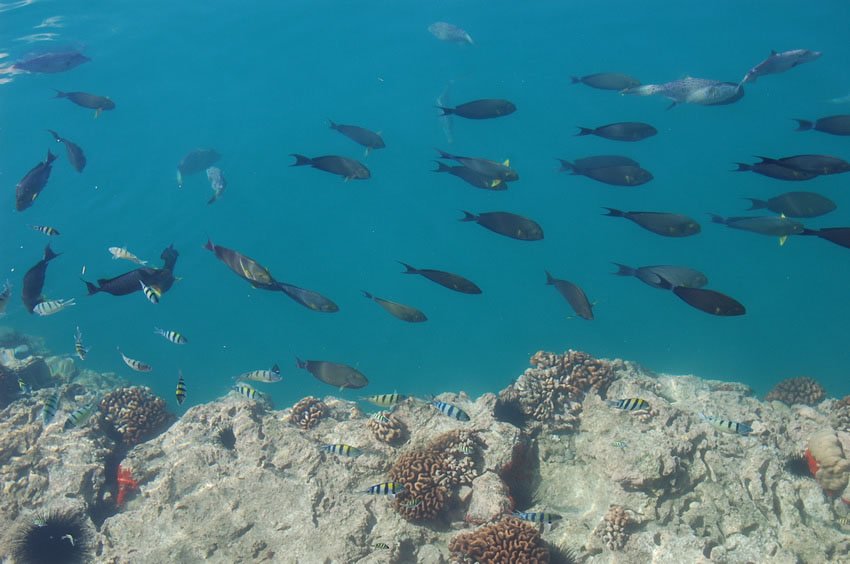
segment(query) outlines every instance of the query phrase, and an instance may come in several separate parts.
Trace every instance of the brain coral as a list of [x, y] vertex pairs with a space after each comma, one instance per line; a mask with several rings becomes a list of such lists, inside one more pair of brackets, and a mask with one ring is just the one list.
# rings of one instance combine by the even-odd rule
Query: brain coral
[[780, 381], [767, 395], [765, 399], [768, 401], [778, 400], [789, 405], [797, 404], [814, 405], [823, 400], [826, 394], [824, 388], [814, 379], [807, 377], [798, 377], [796, 378], [791, 378]]
[[157, 433], [163, 430], [167, 423], [171, 418], [166, 409], [166, 404], [164, 400], [154, 395], [149, 388], [132, 386], [118, 389], [105, 395], [98, 406], [101, 414], [101, 423], [109, 433], [116, 435], [124, 444], [131, 446], [150, 439]]
[[536, 528], [514, 517], [507, 517], [498, 523], [481, 527], [474, 531], [459, 534], [450, 541], [449, 548], [454, 562], [469, 564], [477, 563], [484, 564], [547, 564], [550, 560], [550, 555]]

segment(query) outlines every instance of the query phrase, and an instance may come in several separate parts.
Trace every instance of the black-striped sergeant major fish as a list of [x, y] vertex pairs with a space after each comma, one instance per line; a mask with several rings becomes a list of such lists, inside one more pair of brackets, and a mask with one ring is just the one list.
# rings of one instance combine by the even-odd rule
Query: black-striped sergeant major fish
[[358, 456], [362, 453], [361, 449], [345, 444], [338, 443], [336, 444], [327, 444], [320, 447], [320, 450], [330, 453], [348, 457], [353, 457]]
[[57, 236], [61, 233], [56, 229], [50, 226], [40, 225], [32, 225], [31, 228], [36, 231], [48, 236]]
[[175, 394], [178, 405], [182, 405], [186, 399], [187, 393], [187, 388], [183, 376], [182, 371], [178, 371], [179, 376], [178, 381], [176, 388]]
[[0, 318], [5, 314], [5, 309], [11, 296], [12, 285], [7, 279], [0, 291]]
[[126, 247], [119, 247], [109, 247], [108, 250], [112, 256], [113, 259], [123, 259], [144, 266], [148, 263], [140, 259], [134, 254], [128, 251]]
[[143, 292], [146, 298], [153, 304], [158, 304], [160, 300], [162, 293], [158, 287], [154, 286], [147, 286], [141, 279], [139, 282], [141, 286]]
[[238, 380], [249, 380], [267, 383], [273, 383], [281, 381], [280, 370], [278, 364], [274, 364], [271, 369], [254, 370], [249, 372], [244, 373], [237, 377]]
[[392, 497], [396, 497], [396, 494], [404, 490], [404, 486], [402, 484], [394, 482], [386, 482], [374, 485], [363, 491], [363, 493], [374, 495], [384, 495]]
[[48, 424], [53, 418], [57, 412], [61, 396], [58, 391], [48, 396], [44, 403], [41, 416], [44, 424]]
[[736, 433], [745, 436], [749, 435], [752, 431], [751, 427], [743, 423], [727, 420], [714, 416], [710, 416], [700, 413], [699, 417], [719, 431], [729, 433]]
[[433, 400], [429, 403], [441, 413], [447, 416], [463, 422], [470, 421], [469, 415], [461, 409], [453, 405], [437, 400]]
[[83, 346], [82, 334], [78, 325], [75, 332], [75, 353], [78, 358], [82, 361], [84, 361], [90, 349]]
[[408, 398], [407, 396], [396, 393], [389, 393], [387, 394], [382, 394], [364, 397], [360, 398], [380, 407], [392, 407]]
[[242, 382], [238, 382], [231, 388], [239, 394], [249, 399], [255, 400], [262, 397], [264, 395], [248, 384]]
[[845, 516], [838, 519], [838, 523], [843, 526], [850, 526], [850, 517], [846, 516]]
[[423, 500], [420, 498], [411, 498], [401, 502], [402, 507], [408, 510], [413, 510], [421, 504]]
[[371, 415], [370, 418], [373, 421], [379, 424], [389, 424], [389, 419], [387, 416], [386, 412], [380, 411]]
[[75, 299], [73, 298], [67, 300], [63, 299], [42, 301], [36, 304], [33, 309], [34, 313], [40, 316], [48, 316], [57, 313], [70, 306], [75, 305]]
[[64, 424], [64, 431], [74, 427], [78, 427], [86, 423], [92, 416], [96, 408], [96, 402], [92, 402], [92, 403], [82, 406], [76, 409], [69, 414]]
[[32, 391], [31, 387], [27, 384], [23, 377], [18, 377], [17, 383], [21, 394], [26, 395], [30, 394]]
[[128, 357], [121, 352], [119, 347], [118, 351], [126, 365], [133, 370], [140, 372], [148, 372], [152, 371], [152, 366], [143, 362]]
[[629, 399], [611, 400], [607, 400], [606, 404], [612, 407], [628, 411], [649, 410], [651, 405], [645, 400], [641, 398], [627, 398]]
[[551, 529], [552, 524], [562, 518], [562, 516], [558, 514], [547, 512], [528, 512], [514, 511], [513, 515], [521, 520], [543, 524], [547, 530]]
[[175, 344], [181, 345], [187, 343], [188, 341], [182, 334], [176, 331], [170, 330], [165, 330], [155, 327], [154, 329], [154, 333], [161, 336], [167, 340]]
[[626, 442], [621, 440], [616, 441], [612, 442], [612, 446], [616, 448], [624, 449], [628, 446]]
[[388, 544], [382, 542], [378, 542], [373, 545], [373, 548], [376, 549], [387, 550], [390, 548]]

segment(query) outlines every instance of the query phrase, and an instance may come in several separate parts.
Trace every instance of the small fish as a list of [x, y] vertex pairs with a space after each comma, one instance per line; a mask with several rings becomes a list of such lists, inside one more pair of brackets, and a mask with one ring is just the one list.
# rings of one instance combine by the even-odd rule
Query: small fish
[[113, 259], [122, 259], [130, 261], [143, 266], [147, 264], [148, 261], [141, 260], [134, 254], [128, 251], [126, 247], [119, 247], [109, 247], [108, 250], [112, 256]]
[[86, 108], [95, 110], [95, 119], [104, 111], [113, 110], [116, 106], [114, 102], [107, 97], [92, 94], [84, 92], [64, 92], [57, 90], [56, 98], [65, 98], [77, 105]]
[[423, 501], [420, 497], [416, 499], [408, 499], [402, 502], [401, 501], [401, 506], [408, 510], [414, 509], [420, 505]]
[[613, 263], [618, 267], [618, 271], [613, 274], [623, 276], [634, 276], [646, 284], [655, 288], [662, 288], [661, 279], [664, 278], [674, 286], [678, 286], [700, 288], [708, 284], [708, 280], [706, 275], [694, 269], [686, 267], [666, 265], [648, 266], [634, 268], [618, 263]]
[[438, 167], [434, 172], [450, 174], [459, 178], [471, 185], [479, 189], [499, 191], [508, 190], [508, 184], [500, 178], [481, 173], [468, 167], [463, 165], [453, 166], [449, 166], [439, 161], [435, 161]]
[[788, 219], [783, 215], [778, 217], [770, 216], [765, 217], [761, 216], [751, 216], [731, 217], [725, 218], [715, 214], [710, 214], [713, 222], [723, 224], [731, 228], [742, 230], [764, 235], [778, 237], [780, 245], [784, 245], [788, 236], [802, 233], [805, 228], [801, 223]]
[[703, 288], [695, 288], [679, 286], [674, 286], [672, 283], [659, 275], [660, 288], [671, 290], [678, 297], [690, 306], [712, 315], [723, 316], [740, 316], [745, 314], [746, 310], [745, 306], [733, 298], [729, 296], [716, 291]]
[[143, 293], [147, 300], [151, 303], [155, 305], [159, 303], [162, 295], [162, 291], [158, 287], [154, 286], [149, 286], [145, 284], [142, 280], [139, 280]]
[[36, 165], [20, 180], [16, 186], [16, 211], [22, 211], [30, 207], [45, 187], [52, 171], [52, 164], [57, 157], [48, 150], [46, 159]]
[[355, 179], [360, 180], [370, 179], [371, 174], [368, 168], [358, 161], [346, 157], [331, 155], [321, 156], [312, 158], [297, 154], [291, 154], [297, 161], [290, 166], [310, 166], [316, 169], [341, 176], [347, 181]]
[[794, 169], [801, 172], [819, 175], [829, 175], [850, 172], [850, 163], [843, 159], [829, 155], [811, 154], [805, 154], [776, 159], [759, 156], [763, 163], [774, 164]]
[[325, 296], [315, 291], [276, 281], [273, 289], [279, 290], [292, 299], [301, 305], [313, 311], [325, 313], [334, 313], [340, 310], [338, 305]]
[[48, 424], [53, 418], [57, 412], [61, 397], [61, 393], [57, 391], [47, 397], [43, 405], [43, 408], [41, 416], [44, 424]]
[[56, 229], [50, 226], [38, 225], [32, 225], [31, 228], [36, 231], [48, 236], [57, 236], [61, 233]]
[[483, 292], [476, 284], [465, 278], [453, 273], [438, 270], [428, 269], [418, 269], [399, 261], [406, 269], [404, 274], [418, 274], [438, 284], [447, 288], [461, 293], [470, 294], [480, 294]]
[[575, 136], [583, 136], [592, 135], [615, 141], [634, 142], [642, 140], [657, 134], [657, 129], [648, 124], [640, 122], [619, 122], [592, 128], [587, 128], [579, 126], [579, 132]]
[[19, 377], [17, 381], [20, 392], [24, 395], [29, 395], [32, 391], [31, 387], [27, 384], [23, 377]]
[[834, 135], [845, 136], [850, 135], [850, 115], [836, 115], [820, 118], [814, 121], [810, 121], [801, 119], [795, 119], [799, 125], [796, 131], [803, 131], [814, 130]]
[[345, 388], [356, 389], [364, 387], [368, 384], [368, 380], [365, 375], [353, 367], [343, 364], [333, 362], [317, 360], [310, 360], [304, 361], [296, 357], [296, 364], [298, 368], [304, 369], [311, 373], [315, 378], [327, 384], [341, 389]]
[[416, 308], [374, 296], [366, 291], [362, 291], [365, 297], [373, 301], [382, 307], [386, 311], [398, 319], [412, 323], [418, 323], [428, 321], [424, 313]]
[[75, 332], [75, 353], [80, 360], [84, 361], [90, 349], [85, 347], [84, 348], [82, 334], [78, 325]]
[[540, 523], [551, 526], [554, 522], [562, 519], [562, 516], [558, 514], [547, 512], [528, 512], [514, 511], [512, 515], [522, 520], [536, 523]]
[[572, 163], [562, 159], [558, 159], [561, 164], [560, 172], [570, 171], [572, 175], [581, 175], [606, 184], [618, 186], [639, 186], [651, 181], [654, 177], [651, 172], [637, 165], [620, 165], [601, 167], [580, 167], [577, 163]]
[[699, 413], [699, 417], [720, 431], [728, 433], [736, 433], [745, 436], [749, 435], [752, 431], [751, 427], [743, 423], [727, 420], [713, 416], [708, 416], [702, 413]]
[[58, 73], [67, 71], [91, 60], [91, 59], [76, 51], [65, 51], [61, 52], [49, 52], [36, 55], [15, 63], [13, 68], [31, 73]]
[[622, 91], [629, 88], [633, 88], [641, 85], [640, 81], [628, 75], [617, 73], [596, 73], [581, 77], [571, 76], [571, 83], [576, 84], [581, 83], [597, 89]]
[[473, 454], [475, 451], [474, 447], [464, 444], [462, 445], [457, 447], [458, 452], [459, 452], [468, 456]]
[[48, 316], [57, 313], [70, 306], [75, 305], [75, 299], [71, 298], [66, 300], [65, 299], [41, 301], [32, 309], [34, 313], [40, 316]]
[[130, 358], [125, 355], [118, 349], [119, 354], [121, 354], [123, 360], [127, 366], [136, 371], [141, 372], [148, 372], [152, 371], [152, 366], [143, 362]]
[[207, 148], [199, 148], [191, 151], [182, 158], [177, 168], [176, 177], [178, 188], [182, 188], [184, 175], [195, 174], [206, 170], [220, 160], [221, 156], [216, 150]]
[[385, 394], [374, 395], [360, 398], [380, 407], [391, 407], [407, 399], [408, 396], [396, 393], [389, 393]]
[[580, 317], [586, 320], [593, 320], [594, 316], [592, 310], [593, 304], [590, 303], [585, 293], [579, 286], [569, 281], [555, 278], [546, 270], [546, 284], [555, 286], [554, 287], [570, 305], [576, 314]]
[[32, 314], [36, 305], [43, 300], [41, 294], [44, 285], [47, 267], [51, 261], [60, 255], [55, 253], [48, 244], [45, 248], [43, 258], [26, 272], [23, 279], [22, 290], [22, 300], [27, 310]]
[[649, 84], [632, 87], [622, 90], [620, 94], [629, 95], [648, 96], [658, 94], [671, 100], [668, 110], [679, 104], [686, 103], [709, 106], [724, 105], [733, 103], [741, 99], [745, 93], [742, 84], [700, 78], [686, 77], [681, 79], [659, 84]]
[[178, 381], [176, 387], [175, 394], [178, 405], [182, 405], [186, 399], [187, 393], [187, 389], [182, 372], [183, 371], [178, 371], [179, 376]]
[[362, 492], [372, 495], [386, 495], [391, 497], [395, 497], [395, 495], [405, 489], [402, 484], [394, 482], [386, 482], [377, 484], [370, 487]]
[[355, 457], [361, 455], [363, 450], [346, 444], [336, 443], [338, 444], [327, 444], [320, 447], [320, 450], [334, 454], [349, 457]]
[[828, 198], [819, 194], [811, 192], [787, 192], [766, 200], [747, 198], [751, 203], [749, 210], [766, 209], [787, 217], [817, 217], [829, 213], [837, 208], [836, 204]]
[[370, 416], [370, 420], [371, 420], [379, 424], [389, 424], [389, 419], [386, 412], [380, 411], [375, 413]]
[[838, 519], [838, 523], [842, 526], [850, 526], [850, 516], [845, 516]]
[[506, 182], [519, 181], [519, 174], [511, 168], [509, 158], [501, 163], [494, 161], [481, 158], [453, 155], [437, 149], [440, 159], [453, 160], [468, 168], [488, 177]]
[[272, 291], [279, 290], [280, 285], [272, 276], [269, 270], [255, 260], [235, 250], [214, 244], [209, 238], [204, 248], [214, 253], [214, 255], [238, 276], [249, 282], [255, 288]]
[[613, 447], [621, 449], [625, 449], [627, 448], [627, 444], [625, 441], [620, 440], [618, 441], [611, 442]]
[[442, 414], [460, 421], [465, 422], [470, 421], [469, 415], [461, 409], [453, 405], [437, 400], [433, 400], [429, 403]]
[[427, 30], [435, 37], [441, 41], [455, 43], [465, 43], [473, 46], [474, 43], [470, 35], [463, 29], [453, 24], [445, 22], [434, 22], [427, 27]]
[[244, 373], [237, 377], [238, 380], [249, 380], [267, 383], [275, 383], [281, 381], [280, 370], [278, 364], [274, 364], [270, 370], [255, 370]]
[[10, 298], [12, 293], [12, 285], [7, 279], [0, 290], [0, 318], [5, 314], [5, 309], [8, 304]]
[[700, 233], [701, 227], [697, 221], [685, 215], [665, 212], [645, 211], [622, 211], [617, 209], [605, 207], [608, 212], [603, 215], [614, 217], [622, 217], [631, 221], [643, 228], [655, 234], [667, 237], [688, 237]]
[[474, 222], [495, 233], [518, 240], [527, 241], [543, 240], [544, 236], [542, 227], [536, 221], [508, 212], [484, 212], [477, 214], [462, 210], [465, 216], [458, 221], [465, 222]]
[[182, 334], [172, 330], [165, 330], [155, 327], [154, 329], [154, 333], [163, 337], [167, 340], [175, 344], [181, 345], [189, 342]]
[[772, 49], [769, 56], [763, 61], [751, 69], [742, 80], [740, 84], [750, 83], [754, 82], [761, 76], [780, 73], [784, 72], [801, 64], [813, 61], [821, 56], [821, 52], [804, 49], [797, 49], [782, 52], [778, 52]]
[[63, 143], [65, 146], [68, 159], [73, 168], [80, 174], [86, 166], [87, 160], [83, 151], [79, 146], [71, 141], [60, 136], [57, 132], [48, 129], [48, 131], [54, 138], [56, 142]]
[[761, 161], [761, 162], [752, 164], [740, 163], [735, 163], [738, 167], [733, 171], [738, 172], [749, 171], [771, 178], [788, 181], [802, 181], [811, 180], [819, 175], [816, 173], [799, 170], [774, 162]]
[[353, 125], [338, 124], [329, 120], [330, 128], [339, 132], [350, 139], [366, 148], [366, 157], [373, 150], [385, 148], [385, 143], [379, 132], [374, 132], [359, 126]]
[[390, 547], [387, 543], [378, 542], [373, 545], [373, 548], [376, 549], [386, 550], [390, 549]]
[[615, 408], [629, 411], [646, 410], [650, 409], [650, 404], [645, 400], [641, 398], [627, 398], [629, 399], [611, 400], [607, 400], [606, 404]]
[[227, 185], [227, 182], [220, 168], [216, 167], [210, 167], [206, 169], [206, 173], [210, 186], [213, 191], [213, 195], [207, 203], [208, 205], [213, 203], [219, 199], [225, 190]]
[[516, 111], [516, 107], [511, 101], [500, 99], [482, 99], [468, 102], [457, 106], [453, 108], [447, 107], [438, 107], [443, 113], [443, 115], [456, 115], [468, 119], [473, 119], [477, 120], [494, 118], [509, 115]]
[[76, 409], [69, 414], [64, 424], [64, 429], [67, 430], [73, 427], [78, 427], [86, 423], [94, 413], [96, 409], [96, 404], [95, 402], [82, 406]]
[[236, 382], [238, 383], [231, 388], [239, 394], [249, 399], [255, 400], [263, 397], [263, 394], [251, 386], [243, 382]]

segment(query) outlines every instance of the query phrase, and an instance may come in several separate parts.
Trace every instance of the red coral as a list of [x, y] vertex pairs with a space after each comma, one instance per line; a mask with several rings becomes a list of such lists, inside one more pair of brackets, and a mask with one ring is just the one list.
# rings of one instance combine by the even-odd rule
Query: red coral
[[137, 481], [133, 479], [132, 472], [128, 469], [123, 468], [119, 465], [117, 474], [118, 490], [116, 501], [117, 506], [122, 506], [125, 500], [126, 495], [131, 492], [139, 489]]
[[804, 454], [804, 456], [807, 462], [810, 473], [814, 477], [817, 473], [820, 467], [818, 463], [808, 448], [807, 448]]

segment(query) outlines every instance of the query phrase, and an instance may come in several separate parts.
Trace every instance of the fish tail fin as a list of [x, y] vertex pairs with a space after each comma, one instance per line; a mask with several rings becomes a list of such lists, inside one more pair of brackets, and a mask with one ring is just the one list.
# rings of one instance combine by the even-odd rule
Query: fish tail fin
[[737, 169], [733, 170], [736, 171], [749, 171], [753, 169], [753, 165], [748, 164], [744, 163], [733, 163], [737, 165]]
[[626, 213], [622, 211], [617, 209], [605, 207], [602, 208], [608, 210], [607, 213], [603, 214], [603, 215], [607, 216], [620, 217], [624, 217]]
[[710, 216], [713, 223], [727, 224], [725, 223], [727, 223], [725, 218], [719, 215], [712, 213], [707, 214]]
[[814, 125], [812, 121], [795, 118], [792, 118], [799, 123], [796, 131], [807, 131], [812, 129]]
[[404, 274], [418, 274], [419, 270], [415, 268], [408, 264], [401, 261], [396, 261], [398, 262], [403, 266], [404, 266], [406, 270], [405, 270]]
[[464, 222], [475, 221], [479, 218], [476, 215], [470, 212], [463, 210], [460, 211], [464, 214], [464, 215], [465, 216], [458, 221]]
[[554, 279], [550, 273], [549, 271], [545, 271], [546, 277], [546, 284], [549, 285], [553, 284], [554, 283]]
[[312, 164], [312, 159], [303, 155], [297, 154], [289, 154], [296, 159], [296, 162], [289, 166], [303, 166]]
[[591, 135], [594, 133], [594, 129], [577, 126], [579, 130], [579, 132], [575, 135], [578, 136], [582, 136]]
[[434, 161], [437, 165], [438, 168], [433, 171], [434, 172], [442, 173], [451, 171], [451, 167], [440, 161]]
[[441, 116], [451, 115], [455, 113], [455, 112], [454, 108], [450, 108], [441, 106], [437, 106], [435, 107], [443, 112]]
[[633, 276], [636, 272], [634, 268], [615, 262], [611, 264], [613, 264], [618, 268], [617, 272], [613, 273], [614, 275], [625, 276]]
[[48, 165], [52, 163], [52, 162], [56, 160], [57, 156], [53, 154], [49, 149], [48, 151], [46, 161]]
[[307, 365], [307, 363], [298, 357], [296, 357], [296, 367], [301, 369], [305, 369]]
[[555, 159], [560, 162], [561, 166], [559, 169], [559, 172], [564, 172], [568, 171], [573, 172], [575, 171], [575, 165], [574, 165], [568, 161], [563, 159]]
[[209, 238], [204, 246], [205, 249], [214, 252], [215, 250], [215, 246], [212, 242]]
[[373, 299], [373, 295], [367, 291], [363, 290], [361, 290], [362, 294], [368, 299]]
[[51, 248], [49, 243], [45, 248], [44, 255], [44, 261], [47, 262], [59, 256], [60, 256], [61, 253], [55, 253]]
[[56, 98], [63, 98], [67, 97], [68, 94], [67, 93], [57, 89], [53, 89], [56, 93], [57, 94], [53, 97]]
[[759, 209], [763, 209], [768, 207], [768, 203], [763, 200], [752, 198], [743, 198], [751, 202], [751, 207], [749, 207], [747, 211]]
[[570, 84], [577, 84], [582, 82], [581, 77], [571, 76], [571, 80]]
[[100, 288], [99, 288], [92, 283], [84, 280], [82, 280], [85, 284], [87, 288], [88, 295], [92, 295], [100, 291]]

